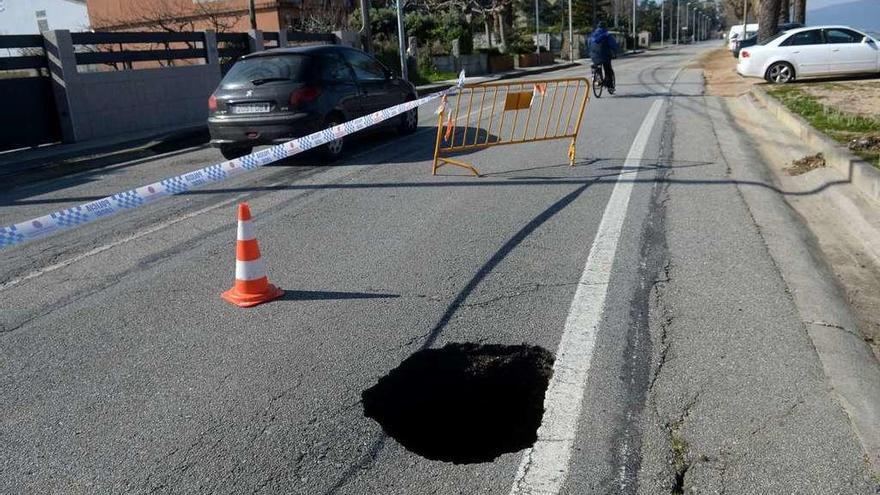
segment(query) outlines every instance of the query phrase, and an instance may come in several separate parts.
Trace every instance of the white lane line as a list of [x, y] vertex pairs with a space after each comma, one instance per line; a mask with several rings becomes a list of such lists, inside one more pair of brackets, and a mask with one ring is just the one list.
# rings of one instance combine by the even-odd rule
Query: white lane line
[[628, 207], [629, 199], [635, 182], [624, 178], [626, 169], [640, 166], [649, 137], [663, 105], [663, 100], [657, 100], [652, 105], [633, 142], [605, 210], [573, 299], [556, 356], [553, 376], [547, 390], [544, 403], [545, 410], [536, 443], [524, 453], [511, 490], [510, 495], [543, 494], [559, 494], [567, 477], [573, 444], [576, 437], [581, 406], [598, 330], [601, 321], [615, 255]]

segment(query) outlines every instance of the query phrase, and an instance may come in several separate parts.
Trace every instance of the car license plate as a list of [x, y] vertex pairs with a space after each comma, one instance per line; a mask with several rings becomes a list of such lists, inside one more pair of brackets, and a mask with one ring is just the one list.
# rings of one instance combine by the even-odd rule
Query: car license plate
[[264, 113], [268, 113], [270, 110], [270, 103], [256, 103], [254, 104], [237, 104], [232, 106], [232, 113], [237, 114], [245, 114]]

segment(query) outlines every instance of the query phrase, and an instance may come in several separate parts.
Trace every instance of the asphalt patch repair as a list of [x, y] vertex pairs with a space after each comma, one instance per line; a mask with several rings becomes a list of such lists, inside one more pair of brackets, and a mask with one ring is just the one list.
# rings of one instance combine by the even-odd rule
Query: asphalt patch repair
[[451, 343], [440, 349], [425, 349], [414, 353], [370, 388], [362, 392], [364, 415], [377, 421], [386, 433], [410, 451], [429, 459], [463, 464], [492, 461], [501, 454], [519, 451], [534, 444], [544, 411], [544, 395], [552, 374], [553, 354], [542, 347], [523, 345], [510, 346]]

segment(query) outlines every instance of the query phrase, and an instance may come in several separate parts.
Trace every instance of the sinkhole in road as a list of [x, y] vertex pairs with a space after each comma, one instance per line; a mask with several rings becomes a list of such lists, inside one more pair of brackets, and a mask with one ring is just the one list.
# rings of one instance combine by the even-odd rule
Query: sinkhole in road
[[502, 454], [521, 450], [534, 444], [544, 411], [544, 395], [552, 374], [553, 354], [542, 347], [525, 345], [484, 345], [469, 343], [451, 343], [439, 349], [424, 349], [413, 354], [362, 394], [364, 415], [377, 421], [386, 433], [410, 451], [429, 459], [451, 462], [458, 464], [488, 462]]

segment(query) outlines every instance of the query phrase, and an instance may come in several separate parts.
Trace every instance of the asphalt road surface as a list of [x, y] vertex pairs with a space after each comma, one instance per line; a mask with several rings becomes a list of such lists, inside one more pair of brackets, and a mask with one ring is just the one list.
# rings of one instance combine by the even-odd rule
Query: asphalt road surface
[[[833, 399], [790, 296], [730, 173], [703, 95], [701, 73], [688, 64], [707, 44], [651, 52], [616, 62], [618, 93], [588, 103], [574, 169], [567, 165], [565, 142], [553, 141], [487, 149], [464, 156], [484, 173], [479, 179], [449, 166], [430, 176], [436, 103], [420, 109], [421, 130], [413, 136], [369, 135], [353, 143], [345, 160], [333, 166], [314, 166], [312, 158], [297, 158], [42, 240], [0, 252], [0, 492], [11, 493], [580, 494], [585, 493], [873, 493], [873, 485], [845, 413]], [[450, 343], [537, 345], [555, 354], [556, 364], [535, 446], [478, 462], [432, 460], [411, 451], [363, 413], [362, 393], [416, 352]], [[20, 221], [220, 161], [217, 150], [197, 147], [0, 192], [0, 224]], [[247, 310], [233, 307], [218, 296], [233, 283], [236, 202], [248, 200], [270, 280], [287, 291], [285, 298]], [[406, 419], [428, 433], [438, 428], [439, 414]], [[588, 66], [535, 77], [586, 76]]]

